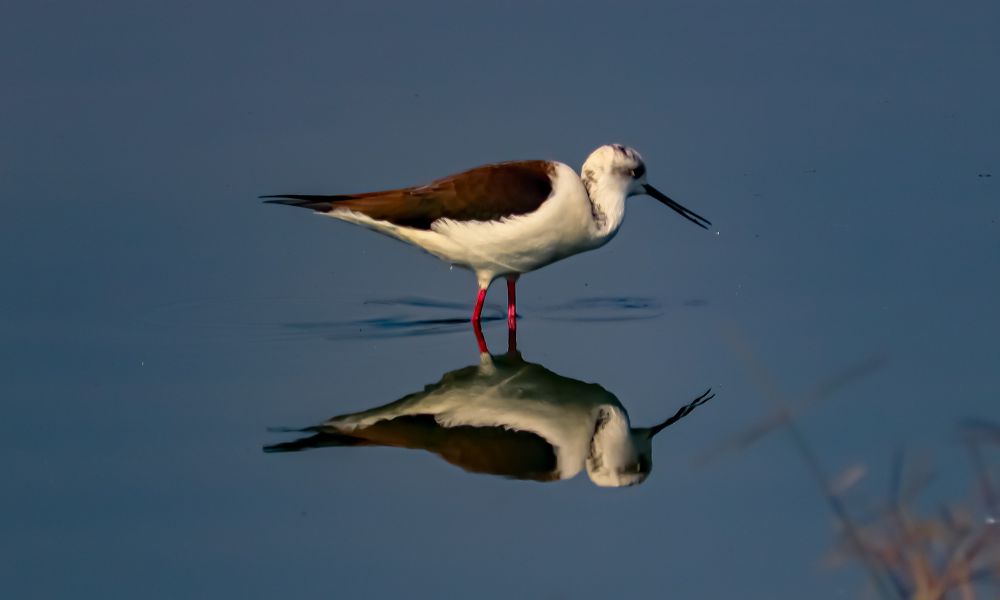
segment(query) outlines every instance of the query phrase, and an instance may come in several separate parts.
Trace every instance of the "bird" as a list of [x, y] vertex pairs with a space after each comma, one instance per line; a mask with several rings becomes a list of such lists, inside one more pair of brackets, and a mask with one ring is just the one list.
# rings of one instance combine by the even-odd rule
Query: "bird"
[[601, 247], [616, 236], [624, 220], [626, 198], [638, 195], [649, 195], [705, 230], [712, 223], [673, 200], [647, 182], [646, 166], [638, 150], [619, 144], [609, 144], [596, 148], [583, 163], [580, 174], [562, 162], [547, 160], [524, 160], [483, 165], [417, 186], [381, 191], [337, 195], [281, 194], [260, 196], [265, 202], [309, 209], [408, 242], [449, 263], [473, 271], [477, 280], [478, 290], [471, 321], [479, 323], [487, 291], [493, 281], [504, 276], [508, 293], [507, 320], [509, 329], [516, 328], [516, 284], [520, 276], [570, 256]]
[[628, 413], [617, 397], [600, 385], [562, 376], [536, 363], [526, 361], [512, 343], [506, 354], [495, 356], [481, 350], [479, 363], [447, 372], [437, 382], [390, 403], [366, 410], [333, 417], [314, 427], [290, 431], [310, 434], [296, 440], [264, 446], [266, 453], [294, 452], [324, 447], [381, 446], [426, 450], [469, 472], [494, 475], [514, 479], [548, 482], [571, 479], [585, 469], [593, 484], [602, 487], [623, 487], [644, 483], [652, 470], [652, 440], [656, 435], [714, 397], [710, 389], [677, 410], [669, 419], [651, 427], [631, 427]]

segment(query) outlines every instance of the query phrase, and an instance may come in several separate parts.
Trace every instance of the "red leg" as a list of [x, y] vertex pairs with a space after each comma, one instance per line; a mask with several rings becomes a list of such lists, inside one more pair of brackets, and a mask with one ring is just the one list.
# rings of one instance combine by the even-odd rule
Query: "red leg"
[[507, 278], [508, 305], [507, 316], [509, 329], [516, 329], [516, 291], [515, 289], [517, 278]]
[[486, 297], [487, 289], [485, 288], [480, 288], [478, 292], [476, 303], [472, 317], [471, 321], [478, 324], [481, 319], [481, 314], [484, 302]]

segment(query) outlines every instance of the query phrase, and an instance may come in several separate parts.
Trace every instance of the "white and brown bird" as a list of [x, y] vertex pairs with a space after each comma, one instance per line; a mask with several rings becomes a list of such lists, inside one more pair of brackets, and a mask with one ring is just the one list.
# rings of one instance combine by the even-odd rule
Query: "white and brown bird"
[[506, 277], [508, 293], [508, 326], [516, 327], [515, 285], [519, 276], [575, 254], [601, 247], [616, 235], [624, 219], [626, 198], [636, 195], [650, 195], [705, 230], [712, 223], [668, 197], [646, 182], [646, 169], [640, 154], [631, 148], [616, 144], [598, 147], [584, 162], [580, 175], [561, 162], [539, 160], [519, 161], [485, 165], [439, 179], [425, 185], [384, 191], [337, 195], [312, 195], [286, 194], [263, 196], [267, 202], [308, 208], [338, 219], [357, 224], [417, 246], [451, 264], [474, 271], [479, 287], [472, 321], [479, 322], [488, 287], [495, 278]]

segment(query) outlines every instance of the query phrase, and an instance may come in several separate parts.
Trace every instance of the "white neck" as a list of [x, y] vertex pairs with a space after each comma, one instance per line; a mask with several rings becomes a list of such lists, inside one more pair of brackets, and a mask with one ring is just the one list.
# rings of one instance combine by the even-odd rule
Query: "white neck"
[[592, 235], [596, 247], [604, 245], [616, 235], [623, 222], [625, 215], [625, 204], [627, 196], [627, 185], [619, 179], [608, 177], [603, 177], [595, 180], [585, 181], [588, 194], [592, 205], [593, 221]]

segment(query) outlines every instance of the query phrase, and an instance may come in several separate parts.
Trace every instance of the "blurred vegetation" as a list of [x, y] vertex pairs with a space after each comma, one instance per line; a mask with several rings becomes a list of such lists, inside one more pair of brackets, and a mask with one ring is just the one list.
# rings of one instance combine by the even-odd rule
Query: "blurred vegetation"
[[[1000, 527], [997, 523], [998, 514], [996, 462], [991, 458], [1000, 442], [1000, 426], [981, 420], [969, 420], [960, 426], [960, 439], [967, 449], [971, 464], [972, 492], [965, 498], [949, 498], [926, 507], [920, 500], [932, 477], [931, 470], [911, 468], [902, 451], [893, 458], [889, 489], [883, 501], [870, 509], [839, 523], [841, 538], [832, 558], [834, 564], [861, 563], [888, 583], [882, 597], [926, 600], [952, 598], [971, 599], [1000, 597]], [[861, 478], [848, 475], [853, 481], [841, 487], [829, 486], [826, 492], [841, 497]]]
[[[836, 542], [827, 563], [834, 566], [863, 568], [869, 582], [869, 595], [884, 599], [931, 600], [946, 599], [975, 600], [1000, 598], [1000, 498], [997, 454], [1000, 450], [1000, 424], [983, 419], [968, 419], [959, 425], [959, 439], [969, 459], [969, 493], [933, 502], [925, 501], [933, 474], [927, 464], [914, 464], [901, 449], [891, 459], [890, 479], [885, 496], [863, 507], [848, 507], [848, 493], [866, 477], [870, 468], [863, 464], [851, 466], [834, 477], [829, 476], [816, 452], [795, 419], [806, 408], [882, 367], [884, 360], [875, 357], [849, 367], [816, 387], [813, 392], [794, 402], [787, 402], [771, 374], [739, 339], [733, 344], [747, 362], [757, 383], [773, 406], [773, 412], [761, 421], [722, 441], [702, 457], [702, 463], [729, 452], [745, 449], [772, 432], [784, 432], [816, 482], [835, 518]], [[958, 471], [959, 465], [949, 465], [951, 475]]]

